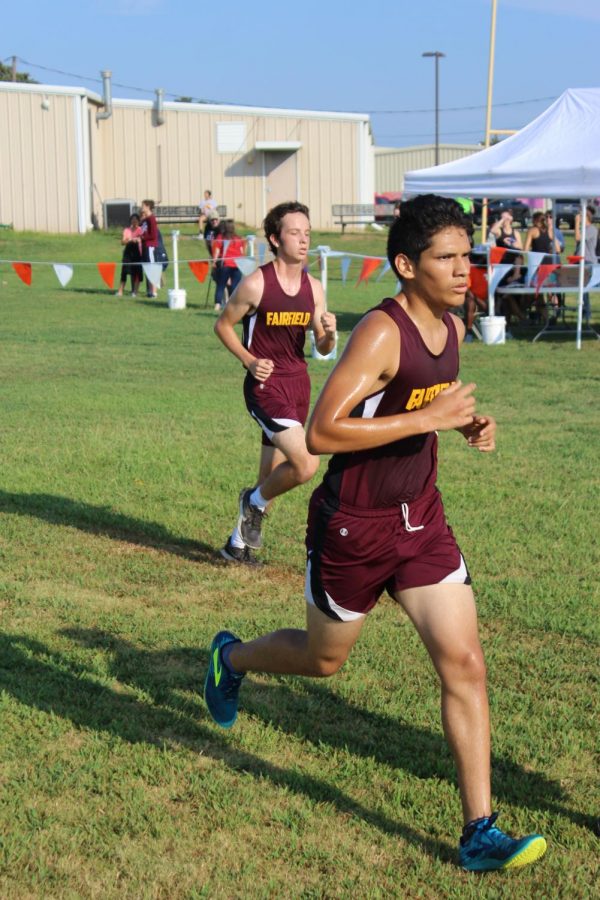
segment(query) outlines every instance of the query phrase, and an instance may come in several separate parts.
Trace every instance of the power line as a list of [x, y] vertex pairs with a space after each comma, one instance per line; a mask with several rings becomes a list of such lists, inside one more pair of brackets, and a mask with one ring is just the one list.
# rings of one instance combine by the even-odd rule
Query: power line
[[[18, 62], [30, 67], [76, 79], [101, 85], [102, 79], [98, 77], [87, 76], [45, 66], [17, 57]], [[426, 114], [434, 112], [433, 108], [418, 108], [416, 109], [378, 110], [361, 110], [357, 111], [371, 115], [397, 115]], [[553, 101], [556, 96], [500, 102], [494, 104], [494, 108], [507, 107]], [[487, 109], [485, 105], [468, 105], [453, 107], [440, 107], [440, 113], [470, 111]], [[192, 102], [207, 103], [218, 105], [230, 105], [245, 106], [249, 104], [232, 101], [198, 98], [192, 98]], [[113, 81], [113, 86], [154, 96], [155, 90], [125, 84]], [[176, 93], [165, 91], [165, 96], [175, 98], [182, 96], [186, 96], [185, 92]], [[12, 56], [7, 56], [4, 61], [12, 60]], [[264, 108], [275, 108], [268, 105], [263, 104]], [[426, 135], [406, 135], [412, 137]], [[346, 109], [339, 112], [350, 112]], [[461, 132], [465, 134], [476, 132]]]
[[[365, 110], [370, 115], [414, 114], [435, 112], [433, 108], [423, 108], [421, 109], [376, 110]], [[546, 102], [557, 99], [554, 95], [546, 97], [523, 100], [510, 101], [494, 103], [494, 108], [501, 107], [508, 107], [542, 102]], [[440, 107], [440, 112], [470, 111], [487, 109], [487, 105], [470, 105], [472, 106], [448, 107]]]

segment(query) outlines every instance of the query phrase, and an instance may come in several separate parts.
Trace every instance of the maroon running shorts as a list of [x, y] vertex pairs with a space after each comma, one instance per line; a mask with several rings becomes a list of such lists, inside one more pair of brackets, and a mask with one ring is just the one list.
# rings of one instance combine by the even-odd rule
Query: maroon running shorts
[[306, 600], [334, 619], [349, 621], [367, 614], [374, 606], [385, 589], [392, 596], [402, 590], [446, 582], [470, 584], [471, 580], [465, 563], [451, 529], [446, 521], [441, 496], [435, 486], [413, 502], [389, 509], [371, 510], [345, 506], [330, 495], [322, 485], [313, 493], [309, 507], [306, 541], [307, 551]]
[[310, 381], [308, 373], [305, 369], [295, 376], [278, 376], [272, 375], [264, 382], [259, 382], [250, 375], [246, 376], [244, 383], [244, 396], [248, 411], [261, 427], [263, 432], [262, 443], [266, 446], [272, 446], [271, 438], [277, 433], [298, 425], [304, 426], [308, 415], [310, 400]]

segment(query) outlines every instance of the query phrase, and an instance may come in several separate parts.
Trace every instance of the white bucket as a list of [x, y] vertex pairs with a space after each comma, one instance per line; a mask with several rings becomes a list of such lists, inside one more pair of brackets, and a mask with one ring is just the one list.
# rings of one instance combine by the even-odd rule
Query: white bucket
[[506, 321], [504, 316], [489, 316], [480, 318], [478, 324], [480, 325], [484, 344], [504, 344], [506, 340]]
[[182, 289], [173, 289], [168, 291], [168, 309], [186, 309], [186, 291]]

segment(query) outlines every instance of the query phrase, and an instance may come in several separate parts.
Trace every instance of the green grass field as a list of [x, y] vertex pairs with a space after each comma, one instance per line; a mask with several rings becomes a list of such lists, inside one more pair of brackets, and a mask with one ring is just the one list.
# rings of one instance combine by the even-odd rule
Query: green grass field
[[[480, 408], [499, 420], [498, 450], [493, 456], [471, 453], [457, 434], [441, 435], [441, 485], [449, 516], [473, 574], [488, 668], [493, 727], [494, 803], [508, 832], [542, 831], [549, 841], [547, 856], [533, 867], [507, 874], [467, 875], [453, 864], [461, 817], [453, 766], [440, 729], [437, 680], [412, 627], [389, 599], [380, 601], [343, 672], [326, 681], [251, 676], [244, 684], [239, 722], [230, 733], [213, 726], [200, 696], [210, 638], [224, 625], [248, 639], [280, 626], [302, 627], [305, 512], [313, 482], [278, 501], [266, 526], [265, 568], [257, 572], [220, 564], [215, 555], [235, 520], [238, 490], [255, 479], [260, 434], [242, 405], [242, 369], [214, 338], [212, 304], [187, 270], [182, 275], [189, 308], [170, 312], [163, 302], [114, 298], [93, 269], [77, 269], [69, 288], [61, 289], [50, 267], [34, 267], [34, 285], [27, 289], [5, 262], [0, 265], [1, 340], [0, 619], [0, 898], [14, 898], [586, 898], [596, 895], [598, 879], [598, 613], [598, 467], [600, 343], [587, 337], [578, 353], [572, 338], [530, 342], [530, 328], [502, 347], [465, 346], [461, 376], [476, 382]], [[0, 234], [0, 258], [62, 262], [118, 260], [120, 253], [116, 234], [60, 237]], [[356, 289], [357, 267], [344, 286], [332, 265], [329, 305], [338, 315], [342, 345], [359, 314], [395, 288], [392, 276]], [[383, 255], [384, 235], [316, 235], [313, 243]], [[310, 360], [315, 396], [333, 363]], [[200, 244], [182, 240], [182, 258], [199, 257]]]

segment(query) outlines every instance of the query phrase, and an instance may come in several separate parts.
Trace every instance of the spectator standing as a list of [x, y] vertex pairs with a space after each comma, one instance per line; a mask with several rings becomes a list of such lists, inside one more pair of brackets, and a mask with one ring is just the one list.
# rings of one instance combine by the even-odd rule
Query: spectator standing
[[140, 226], [140, 218], [136, 213], [130, 217], [129, 226], [123, 230], [121, 242], [123, 246], [122, 267], [119, 288], [115, 296], [122, 297], [125, 289], [128, 274], [131, 279], [132, 297], [137, 296], [137, 290], [143, 275], [141, 264], [142, 259], [141, 244], [142, 230]]
[[[578, 255], [583, 255], [585, 263], [595, 264], [598, 259], [597, 255], [598, 237], [599, 234], [598, 229], [593, 223], [593, 218], [596, 212], [596, 208], [590, 205], [586, 207], [586, 217], [585, 238], [584, 247], [581, 246], [581, 216], [579, 212], [575, 218], [575, 231], [576, 251]], [[586, 326], [589, 326], [591, 316], [590, 301], [590, 297], [589, 293], [583, 293], [583, 319]]]
[[216, 273], [215, 311], [219, 313], [225, 305], [225, 291], [227, 290], [229, 298], [234, 292], [242, 278], [242, 274], [235, 261], [245, 253], [245, 241], [236, 234], [234, 222], [230, 220], [225, 223], [223, 231], [212, 240], [212, 255]]
[[203, 225], [204, 227], [204, 237], [206, 240], [206, 231], [211, 219], [212, 215], [217, 213], [217, 203], [212, 197], [212, 192], [208, 189], [204, 191], [204, 197], [198, 207], [200, 214], [198, 222], [199, 231], [198, 234], [199, 239], [203, 233]]
[[[155, 205], [153, 200], [143, 200], [141, 206], [141, 226], [142, 262], [153, 263], [157, 261], [156, 254], [159, 243], [157, 222], [153, 211]], [[147, 296], [155, 299], [158, 295], [158, 285], [153, 285], [146, 277], [147, 291]]]

